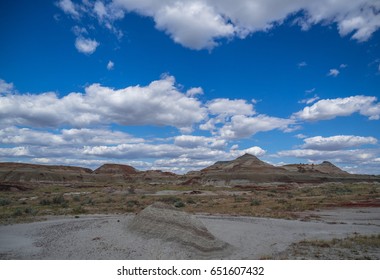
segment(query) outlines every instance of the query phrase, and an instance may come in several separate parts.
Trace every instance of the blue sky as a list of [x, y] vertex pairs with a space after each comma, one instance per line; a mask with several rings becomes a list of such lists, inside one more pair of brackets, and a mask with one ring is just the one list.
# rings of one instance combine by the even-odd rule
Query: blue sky
[[228, 160], [249, 152], [272, 164], [330, 161], [350, 172], [380, 174], [380, 91], [380, 3], [375, 0], [334, 1], [254, 0], [226, 1], [206, 0], [174, 1], [132, 0], [94, 1], [89, 0], [33, 1], [0, 1], [0, 161], [16, 161], [46, 164], [67, 164], [95, 168], [106, 162], [130, 164], [139, 169], [161, 169], [181, 173], [205, 167], [218, 160]]

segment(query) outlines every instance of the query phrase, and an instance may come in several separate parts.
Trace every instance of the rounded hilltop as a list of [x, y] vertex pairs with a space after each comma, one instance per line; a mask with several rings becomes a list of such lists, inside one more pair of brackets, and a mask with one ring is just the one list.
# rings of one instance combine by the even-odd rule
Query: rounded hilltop
[[139, 171], [133, 167], [128, 165], [116, 164], [105, 164], [94, 170], [95, 175], [96, 174], [117, 174], [124, 175], [137, 174]]

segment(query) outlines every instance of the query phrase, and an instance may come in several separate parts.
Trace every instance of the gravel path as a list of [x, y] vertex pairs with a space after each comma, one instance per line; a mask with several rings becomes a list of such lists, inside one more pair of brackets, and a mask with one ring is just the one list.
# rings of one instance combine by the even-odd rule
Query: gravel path
[[[0, 259], [145, 259], [217, 259], [221, 257], [212, 253], [207, 254], [177, 243], [153, 238], [146, 238], [130, 231], [127, 227], [135, 216], [129, 215], [89, 215], [78, 218], [70, 217], [54, 217], [48, 221], [12, 225], [0, 226]], [[342, 209], [326, 210], [309, 214], [318, 215], [321, 219], [312, 221], [288, 220], [279, 219], [221, 216], [214, 216], [198, 215], [197, 218], [201, 220], [210, 232], [219, 239], [232, 245], [233, 249], [231, 253], [222, 257], [226, 259], [259, 259], [268, 256], [273, 256], [287, 249], [291, 244], [302, 240], [342, 238], [355, 233], [368, 235], [375, 234], [380, 234], [380, 208], [356, 208], [354, 209]]]

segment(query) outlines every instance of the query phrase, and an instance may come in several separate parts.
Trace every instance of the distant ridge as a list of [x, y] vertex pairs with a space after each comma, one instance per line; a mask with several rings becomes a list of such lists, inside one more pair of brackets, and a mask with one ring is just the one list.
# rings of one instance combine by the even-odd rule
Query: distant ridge
[[344, 171], [335, 165], [328, 161], [324, 161], [320, 164], [293, 164], [285, 165], [282, 167], [289, 171], [304, 173], [311, 173], [316, 172], [333, 175], [350, 175], [348, 172]]

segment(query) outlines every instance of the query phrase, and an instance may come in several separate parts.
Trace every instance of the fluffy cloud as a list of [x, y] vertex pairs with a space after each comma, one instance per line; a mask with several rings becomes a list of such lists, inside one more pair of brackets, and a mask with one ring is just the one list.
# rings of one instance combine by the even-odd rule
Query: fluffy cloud
[[113, 89], [96, 84], [91, 85], [85, 89], [85, 93], [72, 93], [61, 98], [54, 93], [46, 93], [34, 95], [29, 94], [21, 95], [8, 95], [0, 96], [0, 116], [3, 126], [16, 125], [38, 127], [58, 127], [64, 125], [70, 125], [79, 127], [99, 124], [146, 125], [171, 126], [186, 130], [190, 128], [195, 123], [202, 121], [206, 115], [206, 111], [196, 99], [188, 97], [176, 88], [174, 78], [169, 75], [160, 80], [154, 81], [147, 86], [133, 86], [118, 90]]
[[204, 93], [202, 88], [200, 87], [196, 87], [192, 88], [188, 90], [187, 89], [186, 95], [189, 97], [195, 97], [197, 95], [202, 95]]
[[183, 135], [181, 135], [174, 138], [174, 144], [180, 147], [188, 148], [203, 147], [207, 147], [215, 149], [224, 149], [226, 145], [227, 144], [225, 140], [221, 139], [212, 138], [201, 136]]
[[331, 160], [335, 162], [346, 163], [350, 164], [357, 163], [361, 163], [371, 161], [377, 156], [376, 151], [372, 150], [365, 150], [361, 149], [347, 150], [329, 151], [325, 151], [309, 149], [296, 149], [294, 150], [282, 151], [278, 152], [279, 157], [280, 156], [301, 158], [313, 161]]
[[107, 69], [109, 70], [113, 70], [114, 68], [114, 62], [110, 61], [109, 61], [107, 65]]
[[209, 5], [206, 1], [155, 1], [151, 0], [139, 1], [125, 1], [115, 0], [111, 5], [119, 7], [129, 12], [133, 11], [146, 16], [152, 17], [156, 24], [157, 29], [165, 31], [175, 42], [193, 49], [211, 49], [217, 45], [216, 39], [220, 38], [233, 36], [235, 31], [233, 25], [227, 21], [223, 15], [217, 11], [213, 5]]
[[241, 115], [236, 115], [231, 118], [231, 122], [225, 124], [220, 130], [220, 134], [222, 138], [229, 139], [246, 138], [259, 132], [270, 131], [270, 130], [279, 129], [285, 131], [290, 130], [289, 126], [295, 123], [294, 120], [272, 117], [264, 115], [259, 115], [254, 117], [250, 117]]
[[368, 144], [377, 144], [377, 139], [373, 137], [365, 137], [349, 135], [339, 135], [335, 136], [329, 137], [324, 137], [318, 136], [304, 139], [305, 144], [301, 148], [308, 149], [318, 150], [325, 151], [331, 151], [344, 149]]
[[76, 5], [70, 0], [60, 0], [57, 4], [58, 7], [62, 9], [65, 13], [75, 18], [79, 17], [80, 14], [79, 13], [77, 5]]
[[90, 156], [102, 157], [109, 158], [126, 158], [130, 159], [145, 158], [176, 158], [185, 156], [189, 157], [193, 159], [208, 159], [213, 158], [219, 155], [223, 155], [225, 151], [211, 149], [207, 147], [198, 147], [194, 148], [182, 147], [176, 145], [170, 144], [155, 144], [139, 143], [137, 144], [122, 144], [114, 146], [85, 146], [83, 150], [83, 154]]
[[219, 99], [215, 99], [209, 102], [207, 105], [210, 114], [215, 115], [223, 115], [227, 116], [240, 115], [247, 115], [247, 116], [255, 114], [253, 107], [253, 105], [248, 103], [247, 102], [246, 100], [238, 99], [233, 100], [221, 98]]
[[265, 155], [266, 151], [261, 148], [257, 146], [256, 146], [243, 150], [244, 153], [248, 153], [254, 155], [258, 157], [260, 157], [264, 155]]
[[217, 46], [215, 39], [223, 37], [231, 37], [234, 33], [234, 29], [233, 25], [225, 21], [223, 17], [215, 11], [213, 7], [199, 1], [178, 1], [169, 6], [164, 6], [154, 13], [154, 17], [157, 28], [164, 31], [169, 34], [173, 41], [182, 45], [198, 50], [205, 48], [211, 49]]
[[77, 37], [75, 42], [75, 46], [78, 51], [85, 54], [91, 54], [95, 52], [97, 47], [99, 46], [99, 44], [96, 40], [88, 39], [85, 38], [81, 36], [79, 37]]
[[[218, 39], [236, 37], [243, 38], [252, 33], [259, 31], [266, 31], [282, 23], [289, 17], [294, 17], [294, 22], [300, 25], [303, 30], [307, 30], [310, 26], [321, 23], [336, 25], [341, 36], [351, 35], [353, 39], [360, 41], [368, 40], [371, 36], [380, 26], [380, 4], [374, 0], [355, 0], [347, 2], [346, 0], [322, 0], [318, 1], [300, 0], [296, 1], [290, 0], [283, 1], [271, 0], [264, 1], [260, 0], [242, 0], [238, 1], [216, 0], [165, 0], [161, 1], [149, 0], [114, 0], [105, 5], [100, 1], [96, 1], [87, 13], [96, 17], [109, 28], [113, 21], [125, 17], [124, 12], [133, 12], [153, 18], [157, 29], [165, 31], [175, 42], [193, 49], [211, 49], [218, 45]], [[79, 12], [70, 0], [60, 1], [60, 7], [67, 13], [73, 16]]]
[[81, 129], [63, 129], [60, 136], [66, 143], [71, 145], [75, 144], [80, 145], [88, 144], [97, 145], [115, 145], [123, 143], [140, 143], [145, 141], [141, 138], [136, 138], [126, 133], [119, 131], [113, 131], [105, 129], [87, 129], [83, 128]]
[[60, 136], [55, 134], [44, 131], [33, 130], [28, 128], [6, 127], [8, 128], [0, 129], [0, 144], [15, 145], [43, 145], [41, 146], [50, 145], [61, 145], [65, 143], [64, 139]]
[[120, 131], [113, 131], [106, 129], [88, 129], [84, 128], [80, 129], [63, 129], [54, 133], [50, 132], [27, 128], [8, 127], [0, 130], [0, 144], [12, 145], [57, 146], [82, 146], [85, 144], [90, 145], [115, 145], [123, 143], [140, 143], [145, 141], [141, 138], [135, 138], [128, 134]]
[[337, 69], [330, 69], [328, 75], [327, 73], [328, 76], [337, 77], [340, 73], [341, 72]]
[[319, 101], [311, 106], [307, 106], [302, 110], [294, 114], [293, 113], [293, 118], [296, 118], [307, 121], [313, 121], [326, 120], [333, 119], [339, 116], [348, 116], [354, 113], [358, 113], [365, 116], [369, 117], [370, 120], [378, 120], [380, 117], [380, 103], [376, 103], [377, 98], [373, 96], [366, 96], [358, 95], [344, 98], [328, 99], [319, 100]]
[[1, 79], [0, 80], [0, 94], [7, 94], [13, 92], [14, 88], [13, 84], [12, 83], [8, 83], [5, 81]]
[[19, 157], [27, 157], [31, 156], [31, 154], [28, 147], [14, 147], [12, 148], [0, 148], [0, 158], [3, 157], [12, 157], [10, 158]]

